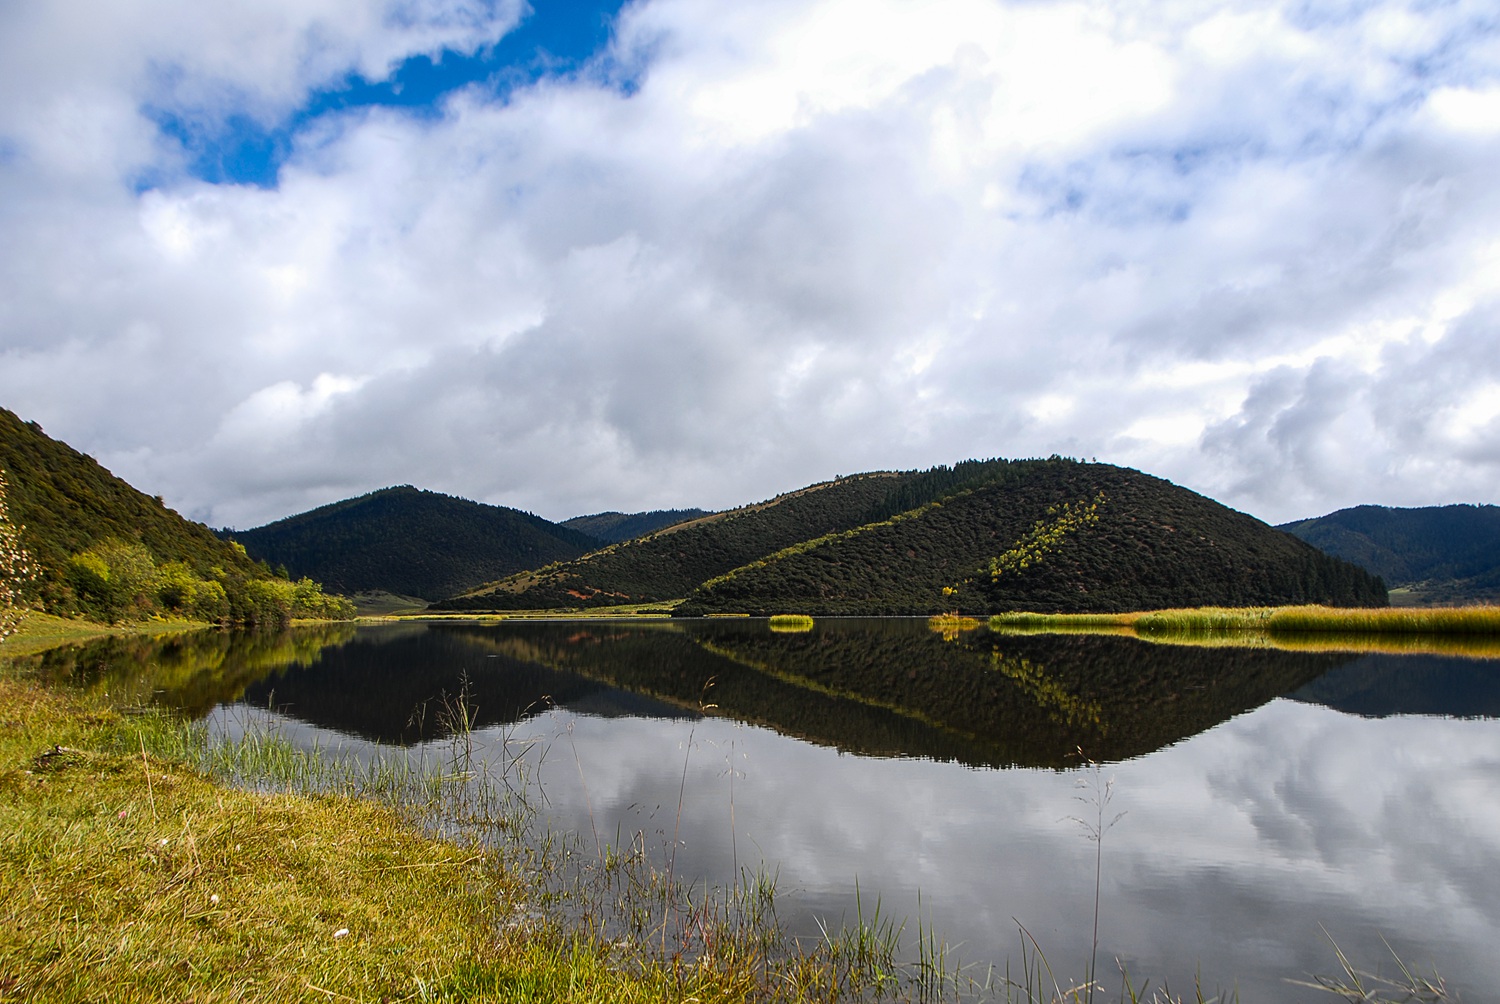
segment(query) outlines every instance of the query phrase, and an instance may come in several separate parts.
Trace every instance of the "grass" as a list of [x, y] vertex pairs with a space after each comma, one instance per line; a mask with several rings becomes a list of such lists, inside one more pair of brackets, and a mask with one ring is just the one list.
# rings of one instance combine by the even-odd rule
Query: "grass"
[[134, 624], [106, 625], [87, 620], [66, 618], [30, 610], [15, 634], [0, 643], [0, 657], [33, 654], [63, 645], [111, 635], [158, 635], [203, 630], [212, 626], [198, 621], [154, 618]]
[[772, 631], [794, 633], [811, 631], [815, 622], [813, 617], [800, 614], [778, 614], [769, 618], [769, 626]]
[[860, 999], [897, 967], [892, 957], [850, 956], [837, 938], [802, 947], [776, 921], [773, 881], [755, 875], [727, 890], [705, 890], [671, 881], [645, 852], [642, 838], [586, 855], [577, 837], [534, 831], [521, 757], [480, 756], [461, 697], [446, 706], [456, 736], [447, 752], [425, 761], [394, 750], [368, 760], [297, 748], [275, 733], [249, 726], [239, 740], [210, 743], [203, 730], [152, 709], [112, 707], [102, 695], [48, 688], [0, 661], [0, 926], [0, 1000], [94, 1001], [105, 987], [110, 1001], [430, 1000], [435, 1001], [814, 1001]]
[[1500, 655], [1500, 606], [1437, 608], [1334, 608], [1318, 606], [1289, 607], [1198, 608], [1107, 614], [1046, 614], [1019, 612], [991, 616], [991, 630], [1013, 632], [1043, 632], [1128, 633], [1155, 642], [1207, 645], [1260, 645], [1301, 650], [1338, 650], [1454, 654], [1488, 657]]

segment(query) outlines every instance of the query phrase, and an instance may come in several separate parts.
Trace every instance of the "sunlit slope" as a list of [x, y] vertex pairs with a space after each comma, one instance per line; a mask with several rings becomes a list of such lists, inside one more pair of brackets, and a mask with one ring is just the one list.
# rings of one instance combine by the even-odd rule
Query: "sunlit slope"
[[578, 556], [601, 544], [595, 537], [516, 509], [485, 504], [402, 485], [345, 500], [232, 535], [255, 557], [286, 567], [294, 577], [308, 575], [345, 594], [377, 590], [427, 599], [439, 599], [510, 573]]
[[1375, 578], [1249, 516], [1163, 480], [1126, 468], [1056, 459], [1015, 462], [991, 482], [891, 518], [770, 555], [702, 584], [679, 610], [683, 613], [923, 614], [952, 609], [977, 613], [1022, 609], [1051, 612], [1116, 611], [1203, 605], [1268, 605], [1309, 602], [1342, 605], [1385, 605], [1385, 589]]
[[597, 606], [681, 598], [706, 580], [766, 554], [819, 535], [860, 525], [879, 509], [897, 487], [915, 475], [876, 472], [818, 484], [754, 505], [712, 515], [597, 551], [582, 558], [510, 577], [436, 605], [437, 609], [538, 609]]
[[110, 473], [94, 459], [45, 434], [38, 424], [24, 421], [0, 407], [0, 469], [4, 469], [9, 483], [7, 502], [12, 520], [25, 526], [22, 542], [42, 567], [41, 597], [49, 608], [70, 594], [66, 573], [70, 556], [110, 540], [144, 544], [158, 563], [182, 562], [202, 576], [215, 566], [244, 579], [270, 578], [269, 573], [202, 524], [189, 520]]

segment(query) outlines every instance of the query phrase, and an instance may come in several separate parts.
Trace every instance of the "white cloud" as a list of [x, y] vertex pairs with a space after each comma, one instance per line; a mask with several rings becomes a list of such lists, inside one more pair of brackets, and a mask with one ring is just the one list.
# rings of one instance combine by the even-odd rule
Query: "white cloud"
[[[470, 89], [429, 119], [375, 110], [322, 118], [300, 134], [273, 190], [215, 186], [182, 177], [181, 155], [143, 112], [165, 100], [185, 114], [277, 117], [351, 68], [377, 77], [406, 54], [485, 45], [514, 22], [515, 5], [324, 3], [215, 8], [143, 0], [88, 17], [64, 5], [0, 13], [0, 229], [0, 400], [179, 508], [215, 522], [248, 525], [385, 484], [409, 482], [562, 517], [607, 508], [738, 504], [836, 473], [999, 455], [1069, 453], [1138, 465], [1276, 521], [1361, 502], [1493, 501], [1500, 473], [1484, 358], [1500, 356], [1492, 314], [1499, 149], [1491, 124], [1500, 53], [1479, 8], [1386, 3], [1316, 20], [1297, 7], [1068, 3], [647, 0], [622, 11], [614, 63], [634, 74], [628, 96], [599, 69], [513, 91], [504, 103]], [[251, 413], [273, 402], [275, 449], [242, 464]], [[322, 395], [327, 374], [356, 381]]]

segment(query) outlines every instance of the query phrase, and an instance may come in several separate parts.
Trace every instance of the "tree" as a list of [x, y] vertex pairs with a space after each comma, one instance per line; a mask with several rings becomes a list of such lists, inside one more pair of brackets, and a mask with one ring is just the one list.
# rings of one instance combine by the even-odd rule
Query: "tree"
[[0, 470], [0, 641], [16, 631], [25, 614], [24, 589], [37, 578], [37, 568], [30, 555], [20, 542], [21, 527], [10, 523], [6, 506], [6, 483], [3, 472]]

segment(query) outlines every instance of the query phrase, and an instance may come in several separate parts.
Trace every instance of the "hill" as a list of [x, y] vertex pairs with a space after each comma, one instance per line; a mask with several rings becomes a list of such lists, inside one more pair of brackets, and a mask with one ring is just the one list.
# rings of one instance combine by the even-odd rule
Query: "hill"
[[821, 483], [760, 503], [682, 523], [643, 537], [613, 545], [578, 559], [518, 574], [434, 605], [436, 610], [528, 609], [611, 605], [635, 601], [681, 598], [706, 579], [774, 550], [820, 534], [859, 524], [889, 493], [901, 475], [876, 473]]
[[1333, 555], [1369, 570], [1416, 602], [1443, 603], [1500, 602], [1500, 507], [1489, 505], [1453, 505], [1437, 507], [1401, 508], [1366, 505], [1340, 510], [1322, 517], [1284, 524], [1280, 528]]
[[630, 514], [626, 514], [613, 511], [571, 518], [558, 524], [586, 534], [606, 543], [617, 543], [643, 536], [674, 525], [710, 515], [708, 511], [694, 508], [690, 509], [660, 510]]
[[244, 546], [251, 556], [286, 568], [293, 576], [310, 576], [343, 593], [384, 591], [433, 601], [518, 571], [576, 557], [599, 546], [597, 538], [515, 509], [480, 503], [402, 485], [341, 501], [246, 531], [225, 532]]
[[698, 520], [567, 563], [510, 578], [439, 605], [449, 609], [575, 607], [687, 597], [679, 613], [927, 614], [949, 609], [980, 613], [1019, 609], [1043, 611], [1116, 611], [1205, 604], [1246, 605], [1315, 602], [1349, 605], [1385, 605], [1385, 588], [1377, 579], [1253, 518], [1162, 480], [1126, 468], [1054, 459], [972, 461], [926, 471], [870, 473], [811, 486], [761, 504]]
[[203, 525], [184, 518], [164, 505], [163, 499], [142, 494], [89, 457], [46, 435], [39, 425], [0, 408], [0, 468], [7, 473], [9, 510], [12, 521], [25, 527], [22, 542], [41, 568], [32, 598], [49, 612], [66, 615], [81, 614], [107, 621], [134, 618], [163, 610], [213, 621], [267, 622], [298, 616], [344, 612], [339, 603], [329, 603], [315, 583], [288, 583]]

